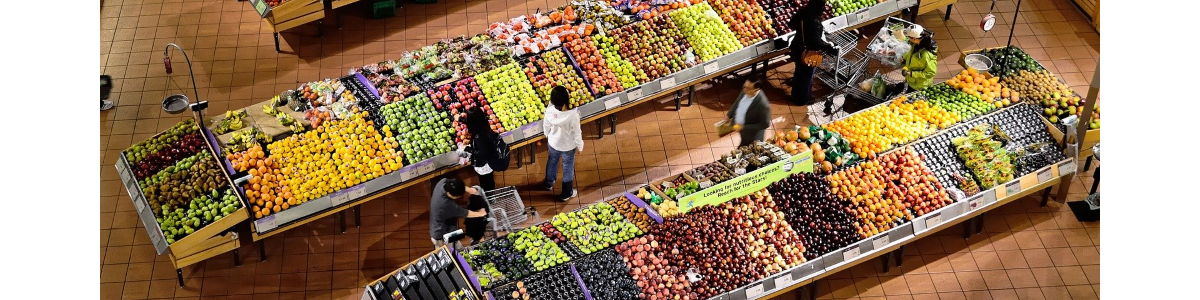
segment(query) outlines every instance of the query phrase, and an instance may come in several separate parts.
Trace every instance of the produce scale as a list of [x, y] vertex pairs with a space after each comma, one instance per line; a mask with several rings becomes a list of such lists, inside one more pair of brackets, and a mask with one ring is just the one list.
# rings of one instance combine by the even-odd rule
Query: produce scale
[[[459, 120], [467, 109], [478, 106], [490, 115], [492, 126], [517, 153], [519, 167], [526, 151], [533, 160], [532, 144], [542, 139], [540, 125], [546, 85], [568, 86], [585, 122], [595, 121], [602, 136], [605, 118], [615, 130], [615, 112], [674, 93], [677, 108], [682, 104], [682, 91], [707, 80], [745, 69], [787, 53], [786, 42], [794, 33], [777, 34], [767, 17], [778, 14], [771, 9], [798, 7], [792, 1], [633, 1], [617, 5], [579, 0], [554, 10], [495, 24], [489, 33], [452, 39], [402, 54], [399, 59], [356, 68], [344, 77], [304, 83], [269, 100], [206, 120], [188, 120], [124, 151], [116, 166], [158, 253], [169, 254], [178, 269], [233, 250], [241, 246], [236, 227], [248, 223], [251, 241], [260, 243], [260, 257], [265, 260], [265, 238], [336, 213], [344, 232], [346, 210], [364, 202], [462, 168], [457, 149], [469, 141]], [[736, 205], [752, 216], [779, 209], [771, 199], [773, 186], [800, 176], [799, 182], [822, 181], [814, 173], [846, 179], [833, 185], [843, 187], [858, 175], [883, 175], [856, 169], [863, 164], [912, 171], [917, 167], [929, 154], [901, 149], [923, 139], [1009, 111], [1022, 111], [1021, 117], [1005, 115], [973, 136], [981, 144], [1001, 144], [1026, 157], [1025, 133], [1011, 128], [1043, 128], [1059, 141], [1039, 141], [1037, 154], [1062, 147], [1060, 130], [1032, 109], [1016, 109], [1041, 105], [1058, 109], [1082, 103], [1055, 95], [1035, 104], [1021, 104], [1015, 95], [981, 100], [998, 81], [975, 87], [947, 83], [946, 95], [907, 95], [856, 114], [884, 118], [915, 112], [920, 118], [906, 121], [930, 126], [897, 130], [867, 130], [852, 116], [822, 127], [807, 128], [729, 153], [716, 162], [610, 198], [605, 207], [586, 206], [560, 225], [550, 220], [523, 233], [509, 234], [516, 239], [495, 249], [523, 248], [564, 254], [548, 258], [532, 256], [520, 261], [473, 265], [469, 261], [484, 261], [492, 250], [453, 251], [474, 286], [470, 294], [476, 296], [523, 281], [502, 271], [530, 263], [528, 270], [590, 274], [579, 278], [614, 276], [576, 265], [572, 261], [615, 251], [622, 255], [657, 244], [645, 238], [696, 214], [722, 214], [711, 208]], [[946, 201], [946, 173], [915, 174], [928, 194], [936, 191], [942, 203], [891, 216], [893, 222], [862, 223], [858, 233], [843, 236], [841, 244], [854, 236], [872, 236], [912, 226], [929, 214], [945, 216], [930, 228], [960, 221], [967, 210], [949, 211], [964, 200]], [[846, 20], [836, 30], [855, 28], [921, 4], [916, 1], [882, 1], [877, 4], [837, 10], [830, 18]], [[1011, 201], [1017, 195], [1052, 185], [1071, 172], [1059, 172], [1059, 162], [1043, 158], [1020, 166], [1045, 163], [1032, 182], [1025, 178], [1011, 190], [984, 189], [994, 202]], [[818, 258], [793, 241], [757, 250], [790, 255], [785, 263], [770, 270], [783, 272], [803, 261], [817, 262]], [[729, 7], [753, 4], [764, 10], [753, 21], [730, 15]], [[741, 284], [704, 285], [699, 295], [716, 296], [736, 290]], [[960, 81], [1003, 79], [984, 72], [960, 74]], [[961, 177], [994, 179], [963, 167]], [[958, 105], [966, 98], [966, 94], [988, 104]], [[664, 254], [649, 261], [680, 258], [679, 254]], [[680, 270], [703, 279], [705, 270]], [[479, 274], [487, 273], [493, 281], [479, 285]], [[644, 245], [615, 248], [636, 239]], [[683, 253], [704, 253], [699, 249], [677, 249]], [[954, 136], [937, 145], [950, 148]], [[773, 226], [788, 226], [784, 215]], [[618, 271], [611, 263], [597, 268]], [[985, 146], [969, 145], [962, 148], [973, 151]], [[772, 271], [745, 278], [768, 277]], [[1031, 176], [1020, 172], [1012, 180]]]

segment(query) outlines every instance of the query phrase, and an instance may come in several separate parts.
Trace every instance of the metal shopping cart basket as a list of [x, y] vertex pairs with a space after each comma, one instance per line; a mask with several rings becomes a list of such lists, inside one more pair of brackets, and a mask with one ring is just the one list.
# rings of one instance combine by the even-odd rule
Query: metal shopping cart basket
[[527, 211], [522, 199], [513, 186], [507, 186], [488, 191], [484, 191], [484, 195], [490, 212], [489, 221], [490, 226], [489, 230], [494, 236], [501, 232], [510, 232], [521, 229], [519, 225], [525, 223], [529, 218], [531, 214], [536, 218], [536, 211]]

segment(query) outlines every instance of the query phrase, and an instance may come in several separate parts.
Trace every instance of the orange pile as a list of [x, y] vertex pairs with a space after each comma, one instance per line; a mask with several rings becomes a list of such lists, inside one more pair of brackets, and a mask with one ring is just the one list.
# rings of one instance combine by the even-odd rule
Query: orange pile
[[284, 179], [282, 170], [274, 157], [264, 157], [265, 154], [261, 146], [256, 145], [246, 151], [228, 156], [237, 171], [247, 171], [252, 177], [243, 185], [248, 200], [256, 218], [261, 218], [287, 209], [300, 203], [294, 198], [290, 187], [282, 183]]
[[886, 186], [889, 182], [885, 176], [884, 170], [879, 161], [875, 160], [868, 160], [828, 176], [831, 192], [841, 199], [846, 200], [852, 203], [848, 208], [859, 218], [855, 225], [858, 234], [864, 239], [890, 229], [901, 218], [910, 220], [913, 218], [904, 202], [897, 199], [884, 198]]
[[1000, 78], [977, 72], [975, 69], [968, 68], [952, 78], [946, 81], [947, 84], [966, 93], [977, 97], [998, 107], [1006, 106], [1019, 101], [1019, 97], [1018, 93], [1002, 86], [999, 82]]
[[275, 158], [280, 171], [281, 191], [286, 194], [290, 190], [295, 200], [291, 205], [297, 205], [384, 175], [397, 170], [401, 167], [401, 153], [395, 150], [398, 145], [391, 137], [391, 133], [380, 134], [367, 119], [367, 112], [355, 113], [343, 120], [331, 120], [301, 134], [297, 134], [268, 145], [271, 155], [268, 159]]

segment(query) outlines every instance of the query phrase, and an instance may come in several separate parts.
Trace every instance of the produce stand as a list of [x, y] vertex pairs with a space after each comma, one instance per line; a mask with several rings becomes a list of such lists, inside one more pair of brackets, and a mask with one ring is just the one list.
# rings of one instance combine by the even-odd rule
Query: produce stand
[[1100, 15], [1099, 10], [1099, 0], [1074, 0], [1072, 1], [1087, 17], [1091, 18], [1093, 26], [1098, 32], [1099, 30], [1100, 23], [1099, 19]]
[[469, 278], [459, 266], [460, 257], [457, 252], [443, 246], [386, 275], [367, 284], [362, 300], [420, 299], [421, 295], [440, 295], [439, 299], [447, 299], [452, 295], [458, 295], [459, 299], [484, 299], [475, 294], [475, 286], [467, 279]]
[[[274, 7], [270, 7], [265, 0], [251, 0], [247, 3], [262, 17], [264, 21], [273, 32], [276, 51], [281, 53], [279, 41], [279, 33], [299, 26], [313, 22], [317, 22], [318, 28], [318, 36], [321, 36], [321, 29], [322, 21], [325, 16], [325, 4], [320, 0], [292, 0], [284, 2]], [[354, 2], [351, 0], [344, 0], [338, 2]]]
[[[354, 208], [358, 220], [358, 206], [386, 194], [453, 172], [462, 166], [453, 151], [425, 160], [408, 164], [398, 170], [257, 219], [245, 207], [211, 226], [202, 228], [201, 233], [212, 237], [250, 218], [252, 239], [262, 245], [260, 254], [265, 261], [265, 239], [323, 217], [338, 214], [344, 231], [345, 209]], [[689, 90], [689, 106], [695, 85], [714, 78], [738, 72], [786, 54], [786, 43], [794, 34], [787, 34], [749, 45], [739, 50], [618, 92], [606, 95], [581, 106], [582, 122], [596, 121], [602, 136], [605, 116], [611, 123], [611, 132], [615, 132], [615, 114], [623, 109], [673, 94], [677, 110], [682, 104], [682, 90]], [[292, 0], [270, 9], [262, 0], [252, 0], [251, 4], [264, 18], [276, 33], [313, 21], [319, 21], [324, 17], [323, 4], [345, 4], [350, 2], [338, 1], [332, 3], [310, 0]], [[156, 249], [161, 253], [171, 251], [173, 258], [178, 257], [177, 267], [185, 266], [215, 255], [236, 249], [239, 245], [235, 238], [224, 243], [216, 237], [193, 243], [201, 234], [196, 234], [166, 247], [164, 241], [155, 241]], [[914, 1], [886, 1], [878, 5], [836, 18], [827, 23], [839, 30], [856, 28], [895, 14], [920, 2]], [[542, 139], [540, 121], [535, 121], [500, 135], [515, 151], [519, 168], [523, 162], [523, 152], [528, 151], [532, 163], [534, 159], [533, 146]], [[142, 192], [139, 186], [126, 184], [136, 205]], [[356, 76], [365, 88], [372, 89], [373, 85], [360, 76]], [[240, 183], [250, 178], [239, 176], [236, 181]], [[218, 158], [224, 157], [219, 150], [213, 150]], [[260, 107], [252, 106], [249, 111], [258, 111]], [[355, 91], [355, 95], [366, 95], [361, 91]], [[156, 226], [146, 225], [149, 232]], [[245, 205], [245, 195], [239, 195]], [[379, 92], [373, 91], [371, 96], [377, 96]], [[209, 147], [216, 147], [213, 141]]]

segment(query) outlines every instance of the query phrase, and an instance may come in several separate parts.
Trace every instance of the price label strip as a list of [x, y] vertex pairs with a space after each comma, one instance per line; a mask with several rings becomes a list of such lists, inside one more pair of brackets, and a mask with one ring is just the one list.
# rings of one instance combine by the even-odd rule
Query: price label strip
[[1038, 172], [1037, 171], [1037, 176], [1039, 184], [1047, 182], [1053, 179], [1053, 172], [1052, 168], [1048, 167], [1043, 170]]
[[869, 9], [865, 9], [856, 13], [857, 20], [858, 24], [866, 21], [870, 19]]
[[664, 90], [672, 88], [676, 86], [675, 78], [672, 76], [668, 77], [666, 77], [660, 80], [660, 90]]
[[706, 180], [699, 183], [699, 187], [702, 189], [706, 189], [712, 186], [712, 181], [708, 180]]
[[885, 247], [890, 243], [890, 239], [889, 235], [885, 233], [886, 234], [881, 234], [879, 237], [872, 240], [872, 244], [874, 249], [881, 249]]
[[427, 162], [418, 166], [418, 172], [422, 174], [427, 174], [432, 172], [435, 168], [435, 167], [432, 163], [427, 161]]
[[620, 98], [613, 97], [615, 98], [604, 101], [604, 104], [605, 110], [611, 110], [617, 107], [621, 104], [621, 102]]
[[972, 211], [984, 206], [984, 198], [981, 196], [977, 196], [967, 201], [969, 202], [968, 203], [968, 211]]
[[735, 173], [739, 176], [744, 175], [746, 172], [745, 168], [735, 168]]
[[272, 215], [260, 219], [256, 221], [257, 228], [256, 226], [257, 231], [261, 232], [265, 232], [273, 229], [277, 227], [276, 215]]
[[708, 64], [704, 66], [704, 71], [706, 75], [709, 74], [715, 73], [715, 72], [719, 71], [720, 68], [718, 62], [714, 61], [714, 62]]
[[775, 285], [775, 289], [780, 289], [791, 285], [794, 281], [791, 271], [785, 274], [778, 277], [774, 280]]
[[772, 40], [768, 40], [768, 42], [762, 44], [757, 46], [756, 49], [758, 55], [761, 55], [772, 52], [773, 45], [773, 41]]
[[537, 135], [541, 133], [541, 126], [534, 126], [537, 125], [541, 125], [539, 124], [531, 124], [531, 125], [523, 129], [524, 138], [529, 138]]
[[940, 213], [937, 214], [931, 215], [925, 219], [925, 222], [926, 230], [933, 228], [942, 223], [942, 217]]
[[146, 204], [142, 201], [138, 199], [133, 199], [133, 202], [138, 213], [141, 213], [145, 208]]
[[1005, 185], [1006, 195], [1006, 196], [1010, 197], [1020, 192], [1021, 190], [1020, 182], [1019, 181], [1015, 181]]

